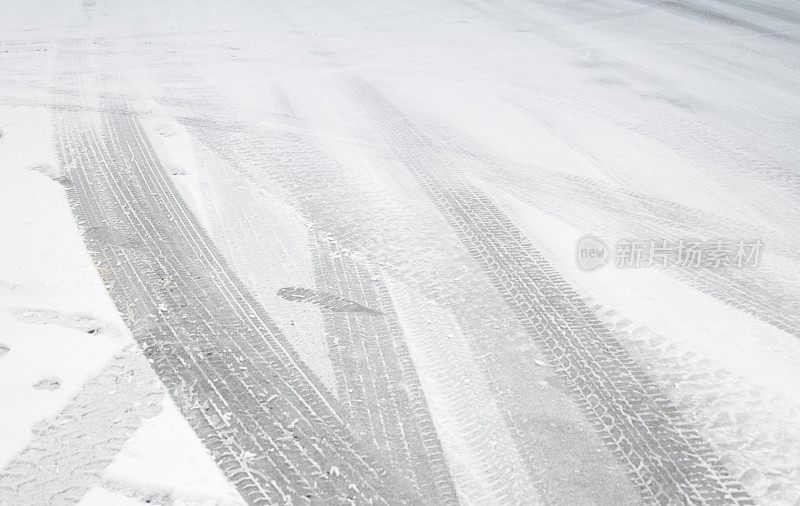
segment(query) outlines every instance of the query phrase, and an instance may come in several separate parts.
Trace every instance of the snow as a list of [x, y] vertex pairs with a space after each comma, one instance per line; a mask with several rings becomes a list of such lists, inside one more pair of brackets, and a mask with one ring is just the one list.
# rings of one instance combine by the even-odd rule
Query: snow
[[[763, 503], [793, 505], [800, 501], [800, 255], [798, 150], [800, 13], [795, 2], [608, 0], [602, 2], [438, 0], [228, 2], [97, 0], [63, 2], [39, 1], [10, 3], [0, 21], [0, 423], [0, 490], [24, 468], [19, 461], [112, 364], [132, 364], [154, 321], [173, 323], [183, 316], [165, 297], [175, 280], [165, 279], [151, 312], [132, 324], [113, 284], [120, 267], [86, 244], [86, 204], [67, 191], [102, 148], [110, 171], [142, 170], [146, 157], [104, 130], [111, 120], [140, 129], [165, 175], [242, 288], [244, 304], [226, 291], [224, 303], [259, 306], [217, 323], [222, 327], [256, 313], [267, 334], [288, 344], [313, 388], [374, 458], [412, 482], [442, 453], [449, 475], [431, 480], [440, 500], [451, 487], [462, 504], [575, 503], [628, 504], [642, 499], [609, 441], [613, 428], [592, 423], [594, 401], [564, 383], [569, 373], [541, 338], [565, 328], [583, 336], [560, 287], [581, 296], [605, 338], [618, 343], [694, 430], [746, 493]], [[196, 434], [185, 406], [163, 395], [158, 356], [148, 355], [152, 364], [134, 395], [159, 397], [158, 408], [135, 422], [93, 481], [79, 484], [80, 504], [244, 504], [251, 499], [220, 464], [220, 454]], [[766, 253], [756, 270], [713, 278], [655, 268], [581, 270], [575, 261], [575, 241], [590, 233], [609, 243], [630, 236], [762, 238]], [[130, 187], [93, 188], [101, 211], [123, 206], [107, 230], [129, 240], [119, 258], [132, 259], [162, 246], [123, 234], [123, 228], [173, 226], [179, 205], [164, 199], [137, 222]], [[329, 469], [325, 485], [351, 480], [354, 494], [373, 493], [335, 454], [308, 465]], [[276, 450], [293, 446], [306, 421], [269, 413], [266, 425], [284, 430], [271, 442]], [[396, 448], [426, 434], [429, 419], [434, 437], [406, 463]], [[225, 277], [204, 263], [211, 288], [187, 295], [202, 301]], [[527, 240], [556, 273], [552, 289], [539, 258], [518, 245]], [[177, 249], [176, 262], [206, 261], [206, 254]], [[249, 382], [248, 355], [240, 352], [235, 365]], [[371, 333], [403, 339], [369, 347]], [[268, 493], [296, 492], [296, 485], [268, 484]], [[210, 309], [200, 332], [217, 335]], [[238, 465], [247, 467], [250, 455], [239, 439]], [[532, 278], [506, 279], [516, 265]], [[214, 407], [229, 416], [241, 401]], [[551, 289], [552, 300], [524, 298]], [[146, 298], [129, 289], [131, 308]], [[414, 374], [400, 366], [407, 352]], [[396, 392], [372, 391], [384, 381]], [[363, 371], [341, 370], [347, 364], [363, 364]], [[295, 447], [314, 453], [305, 439]]]
[[[3, 183], [0, 187], [0, 229], [4, 238], [0, 268], [0, 336], [9, 350], [3, 357], [3, 366], [0, 370], [2, 390], [2, 445], [0, 449], [0, 461], [6, 462], [28, 442], [32, 425], [54, 414], [64, 402], [77, 392], [83, 382], [101, 367], [120, 345], [120, 334], [124, 328], [90, 261], [62, 190], [58, 185], [35, 169], [40, 166], [55, 166], [46, 113], [42, 111], [24, 113], [19, 108], [4, 108], [2, 116], [7, 121], [0, 150]], [[84, 316], [109, 326], [110, 335], [88, 335], [79, 325]], [[37, 391], [32, 387], [35, 383], [48, 376], [58, 376], [62, 387], [52, 391]]]
[[112, 483], [121, 484], [134, 490], [145, 489], [153, 493], [166, 492], [176, 504], [187, 504], [240, 505], [244, 504], [232, 484], [226, 480], [215, 465], [208, 452], [200, 443], [171, 399], [165, 397], [162, 411], [157, 415], [145, 421], [105, 471], [104, 478]]
[[[5, 351], [0, 360], [0, 468], [4, 467], [35, 438], [37, 429], [47, 424], [115, 354], [133, 342], [130, 333], [114, 306], [89, 256], [61, 185], [51, 179], [49, 171], [58, 165], [54, 158], [49, 119], [46, 111], [4, 107], [0, 113], [6, 124], [0, 146], [0, 236], [5, 238], [0, 259], [0, 343]], [[140, 479], [143, 472], [146, 487], [156, 486], [174, 496], [175, 504], [242, 504], [241, 498], [222, 475], [169, 399], [165, 398], [162, 412], [144, 424], [108, 468], [108, 478], [124, 481]], [[98, 486], [91, 488], [82, 504], [145, 504], [136, 494], [131, 498]], [[43, 479], [35, 474], [30, 479]]]
[[582, 294], [626, 315], [634, 315], [637, 323], [660, 335], [669, 336], [674, 343], [730, 370], [749, 377], [754, 383], [788, 394], [800, 404], [800, 392], [789, 386], [800, 384], [800, 370], [795, 366], [800, 360], [800, 352], [795, 337], [725, 304], [710, 296], [692, 289], [657, 269], [616, 269], [610, 266], [589, 272], [581, 270], [575, 261], [575, 238], [581, 236], [580, 231], [512, 198], [508, 198], [508, 204], [519, 218], [520, 228], [536, 230], [536, 235], [549, 250], [551, 258], [572, 281], [583, 288]]

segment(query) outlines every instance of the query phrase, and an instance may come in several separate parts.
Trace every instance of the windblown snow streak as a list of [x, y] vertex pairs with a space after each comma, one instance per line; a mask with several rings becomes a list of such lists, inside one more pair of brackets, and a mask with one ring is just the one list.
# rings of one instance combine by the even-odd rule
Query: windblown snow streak
[[344, 406], [354, 432], [399, 473], [415, 484], [426, 504], [457, 504], [456, 492], [413, 364], [390, 297], [380, 278], [351, 257], [338, 254], [329, 240], [317, 238], [313, 247], [317, 285], [363, 302], [368, 306], [381, 308], [381, 318], [368, 315], [332, 313], [324, 314], [325, 327], [329, 335], [329, 347], [337, 382], [338, 396]]
[[414, 127], [403, 114], [367, 82], [354, 76], [350, 81], [355, 99], [361, 102], [366, 113], [391, 141], [405, 165], [458, 233], [467, 248], [484, 266], [487, 273], [531, 337], [547, 351], [549, 362], [568, 385], [575, 400], [594, 423], [604, 440], [628, 466], [630, 474], [647, 500], [659, 503], [751, 504], [752, 500], [720, 463], [718, 457], [601, 324], [572, 289], [486, 196], [443, 164], [425, 135]]
[[[768, 230], [761, 230], [704, 213], [687, 206], [640, 194], [613, 189], [601, 183], [570, 175], [535, 170], [536, 177], [520, 174], [513, 177], [483, 168], [478, 170], [479, 177], [487, 183], [499, 185], [521, 199], [566, 222], [577, 226], [589, 223], [597, 230], [621, 237], [636, 237], [641, 240], [656, 239], [678, 240], [682, 238], [702, 238], [707, 240], [722, 237], [738, 237], [746, 230], [749, 237], [765, 237], [772, 250], [783, 256], [798, 259], [798, 244]], [[737, 308], [800, 338], [800, 316], [789, 309], [800, 306], [800, 291], [787, 279], [769, 270], [735, 269], [699, 269], [677, 265], [666, 271], [687, 284], [719, 300]], [[563, 198], [568, 198], [577, 202], [567, 213], [563, 209]]]
[[[138, 124], [128, 115], [104, 114], [101, 131], [76, 115], [60, 114], [58, 139], [64, 166], [71, 168], [69, 194], [84, 231], [104, 225], [120, 232], [119, 237], [134, 238], [134, 242], [107, 240], [115, 235], [94, 236], [86, 233], [87, 244], [105, 277], [116, 304], [133, 324], [134, 334], [165, 385], [174, 396], [183, 413], [245, 499], [255, 504], [281, 502], [293, 498], [298, 501], [351, 500], [383, 502], [400, 494], [404, 483], [376, 464], [347, 431], [334, 402], [307, 368], [302, 364], [278, 330], [232, 274], [177, 195]], [[114, 104], [114, 109], [125, 109], [123, 104]]]
[[[343, 418], [353, 432], [382, 462], [413, 487], [426, 503], [454, 504], [458, 500], [433, 424], [390, 299], [378, 275], [369, 272], [367, 268], [336, 249], [320, 232], [311, 246], [315, 262], [315, 276], [318, 290], [298, 287], [284, 287], [277, 294], [286, 300], [311, 303], [321, 308], [329, 342], [329, 350], [337, 383], [337, 395], [343, 406]], [[284, 140], [282, 158], [292, 162], [295, 155], [306, 162], [299, 169], [312, 172], [320, 164], [312, 147], [306, 146], [304, 140], [291, 137]], [[198, 132], [201, 139], [214, 149], [219, 148], [225, 139], [218, 131], [215, 136], [205, 129]], [[258, 151], [245, 158], [245, 166], [240, 159], [230, 160], [250, 176], [251, 164], [262, 156]], [[237, 139], [237, 149], [249, 155], [256, 145], [244, 144], [241, 137]], [[413, 496], [399, 495], [397, 500], [413, 502]], [[309, 180], [309, 184], [324, 184], [324, 179]], [[303, 196], [307, 201], [315, 196], [312, 192]], [[271, 144], [262, 144], [262, 149], [271, 149]]]
[[[10, 69], [0, 80], [0, 161], [55, 192], [64, 188], [95, 266], [140, 348], [115, 358], [68, 401], [63, 398], [77, 386], [65, 370], [34, 369], [24, 383], [38, 399], [53, 398], [68, 405], [33, 428], [31, 443], [0, 468], [0, 504], [69, 504], [117, 493], [141, 499], [151, 484], [125, 482], [112, 459], [168, 392], [226, 478], [246, 502], [254, 504], [753, 504], [794, 505], [800, 496], [800, 431], [796, 427], [800, 397], [788, 388], [800, 378], [799, 176], [797, 47], [800, 16], [790, 0], [608, 0], [582, 3], [553, 0], [345, 0], [196, 1], [81, 0], [61, 8], [19, 2], [0, 23], [0, 58]], [[682, 265], [582, 271], [573, 259], [575, 239], [582, 234], [641, 241], [756, 239], [766, 252], [757, 266], [731, 270]], [[85, 339], [113, 329], [79, 304], [62, 308], [34, 301], [52, 294], [49, 277], [37, 291], [13, 271], [0, 281], [0, 304], [14, 291], [8, 323], [47, 324]], [[17, 157], [29, 109], [52, 113], [56, 161]], [[0, 367], [25, 360], [27, 336], [0, 336]], [[21, 197], [0, 214], [0, 227], [13, 221]], [[179, 502], [165, 489], [150, 496], [156, 502]], [[34, 237], [29, 247], [51, 244], [47, 237]]]
[[[317, 221], [347, 248], [369, 256], [384, 236], [373, 237], [370, 233], [389, 234], [392, 240], [414, 248], [406, 253], [414, 263], [395, 265], [380, 255], [373, 260], [392, 269], [392, 273], [411, 283], [421, 285], [427, 299], [443, 304], [457, 315], [465, 332], [469, 334], [469, 349], [461, 352], [475, 354], [485, 373], [487, 382], [502, 415], [501, 431], [508, 431], [517, 448], [507, 452], [522, 454], [527, 469], [504, 473], [511, 478], [516, 473], [530, 473], [537, 480], [551, 482], [553, 500], [569, 503], [587, 501], [594, 493], [625, 503], [633, 502], [636, 492], [620, 485], [620, 471], [597, 452], [595, 442], [587, 438], [583, 426], [578, 434], [572, 426], [561, 427], [543, 411], [530, 404], [541, 402], [531, 380], [531, 352], [529, 339], [520, 342], [512, 325], [505, 334], [506, 319], [514, 317], [492, 285], [477, 272], [477, 276], [466, 288], [445, 281], [462, 275], [453, 258], [464, 262], [463, 253], [435, 239], [423, 227], [410, 242], [407, 230], [417, 224], [411, 216], [403, 216], [404, 228], [395, 227], [396, 215], [378, 215], [378, 227], [359, 218], [363, 194], [356, 193], [354, 175], [344, 173], [308, 140], [294, 132], [234, 128], [228, 130], [224, 110], [219, 109], [217, 117], [224, 122], [185, 120], [199, 139], [225, 157], [255, 183], [261, 185], [273, 184], [267, 175], [275, 177], [292, 195], [294, 203], [308, 219]], [[506, 482], [492, 471], [478, 476], [479, 480], [493, 480], [485, 484], [496, 497], [517, 497], [520, 491], [514, 482]], [[566, 447], [581, 462], [573, 467], [547, 465], [548, 459], [561, 459]], [[558, 431], [558, 443], [551, 454], [543, 453], [543, 446], [549, 450], [552, 442], [539, 431]], [[473, 426], [483, 422], [470, 412], [459, 412], [460, 423]], [[551, 401], [559, 411], [575, 409], [571, 402], [561, 397]], [[595, 489], [588, 493], [581, 477], [588, 472], [596, 476]], [[378, 200], [395, 198], [372, 191], [367, 197]], [[481, 451], [483, 445], [470, 441], [471, 451]], [[447, 371], [442, 381], [451, 381], [456, 373]], [[546, 415], [544, 420], [531, 419], [537, 414]], [[341, 257], [338, 249], [328, 254]], [[496, 327], [501, 319], [503, 324], [502, 330]], [[388, 257], [393, 263], [400, 260], [395, 257]], [[359, 378], [359, 372], [350, 372]]]

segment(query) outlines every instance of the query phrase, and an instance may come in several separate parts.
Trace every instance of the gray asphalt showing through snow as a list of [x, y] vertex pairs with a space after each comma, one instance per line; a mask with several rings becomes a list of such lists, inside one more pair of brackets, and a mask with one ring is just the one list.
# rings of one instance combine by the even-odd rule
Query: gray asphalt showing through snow
[[367, 82], [354, 76], [350, 81], [355, 99], [363, 105], [366, 113], [390, 140], [404, 164], [456, 230], [467, 248], [484, 266], [487, 273], [531, 337], [546, 350], [549, 362], [568, 385], [575, 400], [594, 424], [604, 440], [627, 465], [630, 475], [646, 499], [656, 503], [749, 504], [753, 501], [719, 462], [719, 458], [618, 343], [593, 315], [573, 290], [486, 196], [447, 167], [423, 133], [415, 129], [404, 115]]
[[[93, 257], [109, 285], [112, 298], [132, 324], [134, 334], [155, 369], [194, 428], [243, 497], [253, 503], [270, 503], [292, 497], [297, 501], [318, 502], [334, 498], [382, 501], [399, 494], [402, 485], [395, 484], [391, 473], [378, 467], [352, 438], [336, 411], [336, 405], [311, 372], [304, 366], [277, 329], [231, 273], [187, 209], [163, 171], [138, 124], [128, 115], [108, 115], [104, 119], [105, 130], [97, 130], [77, 117], [65, 117], [58, 139], [70, 180], [68, 192]], [[100, 227], [115, 229], [116, 235], [92, 233]]]

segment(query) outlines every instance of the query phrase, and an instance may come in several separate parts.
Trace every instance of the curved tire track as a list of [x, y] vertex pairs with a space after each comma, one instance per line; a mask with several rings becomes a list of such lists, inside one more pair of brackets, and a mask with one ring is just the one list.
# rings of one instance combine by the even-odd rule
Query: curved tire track
[[[621, 466], [616, 466], [611, 455], [598, 451], [602, 443], [568, 396], [553, 388], [529, 388], [542, 377], [530, 370], [530, 365], [538, 354], [493, 285], [483, 275], [479, 264], [471, 258], [445, 220], [434, 215], [436, 208], [426, 203], [425, 214], [436, 222], [435, 227], [419, 226], [418, 216], [388, 211], [385, 199], [397, 199], [394, 194], [359, 185], [362, 173], [349, 174], [302, 137], [282, 131], [243, 129], [230, 133], [207, 125], [194, 130], [197, 138], [233, 164], [257, 185], [286, 188], [288, 200], [320, 229], [329, 232], [339, 245], [414, 286], [418, 286], [429, 303], [442, 305], [451, 311], [468, 337], [469, 351], [484, 370], [488, 388], [496, 398], [503, 425], [512, 432], [525, 466], [520, 472], [533, 474], [547, 496], [544, 500], [559, 504], [585, 503], [599, 497], [618, 504], [637, 504], [639, 496], [627, 480], [621, 480]], [[382, 244], [402, 246], [405, 251], [401, 257], [382, 251]], [[473, 280], [468, 284], [450, 282], [463, 276], [465, 263]], [[587, 491], [584, 478], [588, 473], [596, 477], [595, 488]], [[517, 484], [492, 483], [490, 487], [497, 492]], [[384, 154], [392, 156], [394, 152], [374, 142]], [[214, 117], [225, 118], [225, 110], [218, 110]], [[577, 466], [563, 466], [564, 461], [579, 462]], [[375, 214], [373, 208], [385, 209]], [[370, 220], [362, 219], [366, 212]]]
[[[402, 488], [389, 473], [376, 466], [350, 435], [337, 412], [336, 404], [221, 259], [165, 175], [138, 123], [128, 114], [105, 114], [102, 118], [102, 130], [76, 116], [59, 115], [58, 143], [71, 184], [67, 191], [85, 234], [85, 239], [118, 307], [125, 313], [142, 348], [181, 409], [226, 474], [249, 503], [312, 502], [336, 500], [385, 502]], [[102, 227], [112, 228], [117, 234], [93, 234]], [[125, 104], [114, 104], [106, 110], [126, 110]]]
[[394, 469], [419, 489], [426, 504], [458, 504], [456, 494], [443, 452], [430, 415], [424, 395], [391, 299], [382, 281], [349, 255], [341, 255], [331, 241], [314, 233], [315, 243], [311, 245], [314, 257], [317, 287], [325, 292], [337, 294], [341, 299], [357, 301], [357, 305], [377, 309], [377, 313], [357, 313], [323, 312], [324, 323], [329, 337], [330, 353], [338, 386], [338, 397], [347, 410], [347, 418], [356, 432]]
[[[320, 227], [310, 230], [315, 238], [309, 245], [314, 255], [316, 291], [305, 289], [282, 289], [277, 295], [289, 300], [313, 302], [320, 307], [329, 341], [329, 351], [345, 421], [358, 438], [401, 478], [415, 488], [426, 504], [455, 504], [457, 500], [455, 489], [415, 370], [390, 297], [381, 279], [372, 274], [367, 267], [342, 253]], [[280, 137], [279, 149], [248, 132], [239, 132], [226, 143], [224, 130], [200, 127], [193, 121], [185, 121], [200, 140], [249, 178], [257, 180], [265, 171], [260, 162], [264, 160], [277, 161], [297, 169], [288, 177], [291, 182], [302, 181], [314, 186], [342, 188], [343, 184], [330, 182], [327, 177], [333, 175], [324, 164], [324, 155], [298, 130]], [[301, 211], [308, 220], [315, 220], [323, 206], [315, 206], [313, 191], [303, 192]], [[299, 122], [286, 97], [281, 97], [289, 125]], [[218, 148], [235, 146], [235, 156]], [[225, 118], [225, 110], [214, 118]], [[399, 495], [396, 500], [412, 500]]]
[[574, 291], [531, 245], [491, 201], [476, 188], [449, 171], [428, 139], [370, 84], [357, 77], [349, 80], [354, 98], [363, 106], [365, 113], [393, 145], [400, 159], [431, 198], [500, 292], [532, 339], [547, 352], [550, 364], [569, 387], [576, 402], [594, 424], [606, 443], [628, 467], [630, 475], [646, 499], [654, 503], [749, 504], [753, 501], [723, 467], [709, 445], [703, 441], [622, 347], [596, 319]]

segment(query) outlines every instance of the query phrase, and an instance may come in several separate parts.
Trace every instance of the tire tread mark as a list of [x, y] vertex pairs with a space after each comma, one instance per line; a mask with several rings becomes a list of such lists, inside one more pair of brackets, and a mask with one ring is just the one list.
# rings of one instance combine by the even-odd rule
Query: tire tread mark
[[[126, 308], [131, 319], [145, 314], [144, 332], [133, 332], [171, 393], [189, 392], [189, 399], [181, 407], [224, 471], [250, 503], [260, 503], [296, 499], [305, 503], [338, 497], [383, 502], [396, 485], [356, 444], [341, 422], [333, 402], [289, 349], [287, 343], [223, 264], [169, 183], [141, 131], [130, 115], [104, 114], [105, 133], [98, 133], [88, 124], [72, 118], [67, 137], [58, 136], [62, 152], [69, 152], [64, 163], [76, 184], [67, 190], [96, 262], [126, 274], [110, 278], [112, 297], [120, 308]], [[133, 247], [91, 236], [92, 229], [110, 225], [138, 238]], [[326, 471], [332, 462], [337, 463], [336, 477]], [[126, 109], [123, 104], [105, 110]], [[79, 137], [73, 132], [90, 132]]]
[[548, 354], [549, 362], [570, 388], [574, 399], [593, 423], [606, 443], [628, 467], [631, 477], [645, 499], [654, 503], [749, 504], [753, 501], [724, 468], [710, 446], [702, 440], [639, 367], [596, 319], [574, 291], [531, 245], [493, 203], [475, 187], [449, 170], [432, 145], [395, 106], [364, 80], [353, 76], [347, 83], [367, 115], [395, 148], [402, 162], [428, 194], [475, 258], [483, 264], [486, 273], [514, 311], [529, 334]]

